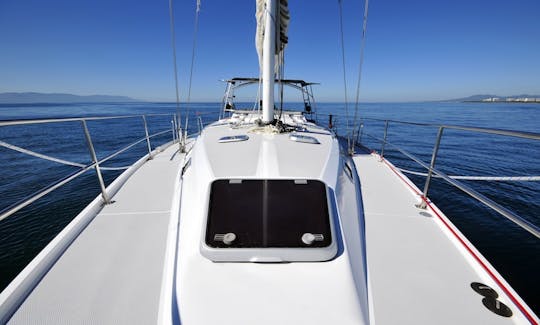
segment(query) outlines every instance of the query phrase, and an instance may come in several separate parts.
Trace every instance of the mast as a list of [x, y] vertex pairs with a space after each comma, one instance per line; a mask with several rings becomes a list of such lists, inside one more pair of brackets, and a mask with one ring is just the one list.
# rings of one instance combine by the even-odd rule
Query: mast
[[264, 36], [263, 47], [263, 66], [262, 81], [263, 85], [262, 108], [262, 119], [263, 123], [271, 123], [274, 119], [274, 79], [276, 38], [277, 2], [278, 0], [266, 0], [266, 2]]

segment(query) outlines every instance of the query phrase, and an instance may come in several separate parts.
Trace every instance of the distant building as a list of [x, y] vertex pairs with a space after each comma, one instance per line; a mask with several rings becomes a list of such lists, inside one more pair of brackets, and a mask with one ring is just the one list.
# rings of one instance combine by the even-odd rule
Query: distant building
[[485, 102], [496, 102], [500, 101], [500, 98], [496, 97], [492, 97], [490, 98], [486, 98], [480, 101]]
[[540, 103], [540, 98], [528, 97], [521, 97], [517, 98], [513, 97], [505, 97], [501, 98], [497, 97], [488, 97], [490, 98], [485, 98], [480, 100], [476, 100], [476, 101], [483, 102], [506, 102], [527, 103]]
[[511, 102], [526, 103], [533, 102], [531, 103], [540, 102], [540, 98], [526, 97], [521, 97], [519, 98], [506, 98], [506, 102]]

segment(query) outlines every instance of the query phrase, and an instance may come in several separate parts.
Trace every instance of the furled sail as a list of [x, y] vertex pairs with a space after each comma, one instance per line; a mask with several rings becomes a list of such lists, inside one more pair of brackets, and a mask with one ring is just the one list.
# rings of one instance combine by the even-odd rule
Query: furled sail
[[[288, 38], [287, 34], [290, 17], [288, 6], [288, 0], [278, 0], [278, 6], [279, 4], [278, 12], [279, 16], [277, 22], [276, 30], [279, 37], [276, 37], [276, 55], [277, 55], [284, 50], [285, 46], [288, 42]], [[266, 0], [256, 0], [256, 18], [257, 22], [256, 39], [256, 47], [259, 59], [259, 64], [262, 70], [263, 46], [265, 23]], [[279, 60], [275, 59], [276, 65], [275, 70], [277, 73], [277, 69]]]

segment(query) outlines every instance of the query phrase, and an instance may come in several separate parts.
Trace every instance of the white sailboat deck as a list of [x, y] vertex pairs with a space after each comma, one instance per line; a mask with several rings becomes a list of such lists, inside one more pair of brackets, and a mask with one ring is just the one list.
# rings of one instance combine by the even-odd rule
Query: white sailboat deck
[[[361, 183], [361, 197], [365, 222], [365, 239], [357, 225], [363, 214], [355, 216], [353, 210], [339, 211], [343, 251], [330, 261], [302, 263], [215, 263], [202, 256], [199, 248], [204, 209], [193, 210], [190, 206], [207, 206], [201, 187], [190, 183], [203, 174], [209, 179], [202, 186], [222, 176], [220, 158], [232, 166], [244, 158], [252, 161], [251, 168], [238, 169], [233, 177], [242, 177], [241, 173], [253, 173], [252, 177], [277, 177], [270, 172], [279, 169], [291, 178], [304, 165], [313, 167], [321, 163], [320, 158], [313, 166], [306, 160], [297, 165], [279, 160], [305, 144], [298, 144], [281, 135], [278, 148], [267, 135], [253, 135], [249, 141], [226, 144], [228, 155], [208, 151], [218, 140], [216, 129], [209, 128], [198, 143], [202, 146], [188, 154], [197, 164], [187, 169], [185, 180], [180, 179], [185, 155], [177, 153], [177, 146], [171, 146], [143, 165], [127, 181], [113, 198], [114, 203], [104, 207], [45, 275], [9, 320], [9, 324], [113, 323], [148, 324], [174, 322], [175, 315], [190, 324], [208, 323], [235, 324], [268, 323], [297, 324], [307, 319], [311, 323], [370, 324], [527, 324], [527, 320], [516, 305], [463, 245], [458, 238], [445, 223], [447, 219], [440, 211], [418, 209], [413, 205], [419, 201], [413, 186], [374, 154], [359, 154], [353, 158]], [[509, 318], [496, 315], [482, 305], [482, 297], [471, 289], [470, 282], [481, 282], [496, 289], [500, 301], [512, 308], [513, 316]], [[351, 206], [355, 193], [344, 185], [336, 206]], [[324, 164], [309, 172], [322, 179], [333, 179], [334, 184], [347, 183], [345, 176], [338, 179], [320, 169]], [[495, 270], [478, 254], [480, 260], [506, 285]], [[313, 135], [323, 142], [332, 137], [322, 133]], [[269, 154], [276, 155], [271, 166], [264, 162]], [[246, 131], [231, 128], [229, 133], [235, 135]], [[528, 308], [508, 285], [518, 302]], [[258, 148], [241, 154], [246, 146]], [[361, 246], [365, 244], [365, 257], [361, 256]], [[367, 270], [367, 278], [362, 272], [364, 262]], [[178, 231], [178, 215], [183, 217]], [[182, 195], [182, 210], [177, 211]], [[329, 149], [332, 157], [340, 154]], [[246, 156], [250, 152], [261, 159]], [[205, 167], [205, 158], [213, 168]]]
[[[492, 324], [529, 323], [494, 281], [446, 226], [442, 220], [447, 218], [439, 211], [422, 210], [415, 207], [420, 198], [413, 189], [414, 185], [405, 178], [401, 179], [391, 165], [381, 161], [377, 154], [363, 154], [355, 156], [354, 160], [361, 182], [365, 221], [367, 257], [370, 297], [371, 320], [379, 324]], [[511, 307], [514, 316], [510, 318], [498, 316], [487, 309], [481, 304], [484, 297], [471, 290], [471, 282], [481, 282], [495, 289], [499, 295], [498, 300]], [[484, 264], [489, 265], [482, 256], [478, 255]], [[470, 244], [470, 248], [476, 255], [476, 250]], [[495, 270], [490, 267], [490, 271], [498, 275]]]
[[114, 203], [104, 207], [64, 253], [31, 293], [10, 320], [8, 324], [78, 324], [82, 323], [105, 324], [152, 324], [157, 322], [165, 260], [167, 237], [175, 189], [183, 155], [177, 154], [178, 146], [171, 146], [140, 167], [128, 180], [113, 199]]

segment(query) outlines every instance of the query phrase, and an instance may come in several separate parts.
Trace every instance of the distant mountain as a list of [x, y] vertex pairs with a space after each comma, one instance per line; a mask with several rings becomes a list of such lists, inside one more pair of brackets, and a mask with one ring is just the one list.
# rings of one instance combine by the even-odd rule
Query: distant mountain
[[535, 95], [523, 94], [511, 96], [502, 96], [487, 94], [479, 94], [477, 95], [473, 95], [468, 97], [455, 99], [447, 100], [444, 101], [448, 101], [456, 102], [477, 101], [481, 101], [492, 98], [497, 98], [501, 101], [506, 101], [506, 99], [511, 98], [540, 98], [540, 95]]
[[123, 96], [97, 95], [92, 95], [84, 96], [60, 93], [53, 93], [19, 92], [11, 92], [7, 93], [0, 93], [0, 103], [7, 104], [11, 104], [15, 103], [19, 104], [28, 103], [86, 103], [109, 102], [133, 102], [138, 100], [129, 97]]
[[480, 101], [484, 99], [496, 97], [500, 97], [496, 95], [484, 94], [477, 94], [479, 95], [474, 95], [462, 98], [455, 99], [449, 100], [452, 101], [461, 101], [459, 102], [466, 101]]

